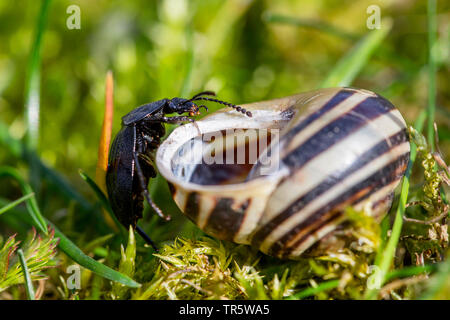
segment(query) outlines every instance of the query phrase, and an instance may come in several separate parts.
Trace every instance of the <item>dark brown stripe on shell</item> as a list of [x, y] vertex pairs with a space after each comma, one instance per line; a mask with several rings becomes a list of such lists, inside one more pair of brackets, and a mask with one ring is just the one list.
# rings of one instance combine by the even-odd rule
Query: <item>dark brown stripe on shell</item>
[[[372, 205], [372, 209], [374, 216], [373, 216], [377, 221], [383, 218], [385, 212], [386, 213], [392, 205], [392, 204], [394, 197], [394, 191], [392, 191], [392, 192], [388, 194], [383, 198], [374, 202]], [[400, 177], [397, 181], [397, 183], [398, 183], [401, 178]]]
[[[376, 97], [370, 97], [355, 105], [355, 107], [329, 123], [302, 144], [285, 156], [283, 158], [283, 163], [293, 170], [300, 168], [315, 157], [329, 149], [329, 148], [350, 135], [368, 123], [392, 110], [386, 106]], [[289, 133], [279, 141], [284, 141], [292, 139], [288, 137]]]
[[235, 235], [239, 230], [241, 226], [245, 216], [246, 212], [251, 200], [247, 199], [236, 211], [232, 209], [235, 200], [231, 198], [221, 198], [217, 203], [213, 210], [210, 213], [208, 221], [204, 227], [204, 231], [216, 237], [224, 240], [228, 240], [232, 241]]
[[176, 189], [174, 185], [172, 183], [168, 182], [168, 187], [170, 192], [172, 196], [173, 198], [176, 192]]
[[[325, 206], [314, 212], [307, 219], [296, 225], [293, 229], [272, 245], [270, 252], [277, 254], [282, 251], [287, 251], [282, 255], [287, 255], [313, 234], [327, 224], [328, 219], [334, 219], [339, 213], [339, 211], [327, 219], [323, 221], [323, 217], [330, 212], [336, 211], [337, 208], [341, 209], [342, 205], [350, 205], [362, 201], [381, 188], [399, 179], [407, 166], [409, 159], [409, 153], [406, 153], [371, 176], [363, 181], [355, 185], [343, 194], [329, 203]], [[298, 240], [288, 249], [282, 250], [299, 232], [319, 223], [317, 227], [308, 232]], [[384, 177], [382, 185], [373, 184], [379, 181], [380, 176]]]
[[[294, 214], [302, 210], [307, 205], [317, 197], [321, 195], [346, 177], [360, 169], [372, 161], [389, 151], [396, 146], [408, 141], [408, 136], [405, 129], [393, 135], [386, 140], [382, 141], [367, 151], [358, 158], [358, 160], [345, 170], [341, 172], [337, 172], [330, 176], [324, 178], [323, 182], [298, 199], [294, 201], [291, 205], [278, 215], [259, 229], [252, 239], [252, 245], [259, 246], [274, 228]], [[382, 186], [387, 185], [384, 181]]]
[[355, 94], [355, 91], [346, 89], [343, 89], [338, 92], [327, 102], [318, 110], [306, 118], [289, 131], [285, 136], [288, 140], [294, 137], [298, 133], [308, 126], [314, 121], [319, 119], [321, 117], [326, 113], [354, 94]]
[[199, 204], [200, 198], [197, 192], [192, 192], [187, 195], [187, 197], [185, 207], [183, 211], [192, 221], [196, 223], [198, 218], [199, 212]]
[[[312, 235], [317, 232], [322, 228], [328, 225], [333, 224], [337, 227], [339, 224], [343, 222], [344, 217], [343, 210], [344, 208], [341, 209], [330, 213], [326, 218], [325, 220], [318, 225], [317, 222], [315, 228], [310, 230], [304, 237], [298, 241], [298, 246], [297, 243], [292, 247], [287, 248], [285, 251], [281, 251], [277, 253], [271, 251], [271, 255], [276, 255], [283, 259], [288, 259], [294, 249], [298, 247], [302, 242]], [[270, 250], [275, 250], [271, 248]]]

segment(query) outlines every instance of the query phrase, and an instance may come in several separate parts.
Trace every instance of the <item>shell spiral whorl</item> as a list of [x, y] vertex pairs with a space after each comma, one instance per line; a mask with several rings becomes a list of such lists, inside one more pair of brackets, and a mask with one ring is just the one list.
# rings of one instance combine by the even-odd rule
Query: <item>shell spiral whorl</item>
[[[373, 215], [378, 218], [391, 206], [393, 192], [407, 168], [410, 148], [405, 123], [400, 113], [389, 101], [367, 90], [344, 88], [332, 88], [319, 90], [279, 99], [242, 105], [254, 115], [250, 118], [222, 109], [193, 124], [187, 124], [176, 129], [159, 148], [156, 159], [159, 172], [169, 181], [175, 202], [186, 215], [207, 233], [218, 238], [255, 246], [265, 253], [278, 257], [295, 259], [320, 239], [337, 228], [345, 220], [343, 210], [350, 205], [357, 209], [370, 207]], [[245, 129], [233, 134], [247, 136], [249, 129], [268, 130], [280, 130], [278, 135], [272, 135], [267, 148], [258, 148], [258, 159], [250, 166], [217, 166], [204, 164], [188, 165], [176, 162], [190, 153], [199, 153], [194, 149], [184, 148], [197, 137], [213, 132], [223, 131], [233, 129]], [[264, 164], [261, 159], [272, 159], [276, 155], [278, 165], [268, 174], [263, 175]], [[239, 175], [245, 177], [236, 180]]]

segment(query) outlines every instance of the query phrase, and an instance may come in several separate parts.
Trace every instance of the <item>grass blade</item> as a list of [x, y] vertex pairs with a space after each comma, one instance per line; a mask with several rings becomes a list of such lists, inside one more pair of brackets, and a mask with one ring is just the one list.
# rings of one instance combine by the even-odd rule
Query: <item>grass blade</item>
[[36, 28], [36, 32], [31, 51], [27, 72], [25, 95], [25, 115], [27, 126], [26, 142], [28, 147], [33, 150], [36, 150], [39, 133], [39, 123], [40, 101], [40, 84], [41, 46], [51, 0], [44, 0], [42, 3]]
[[396, 270], [393, 270], [389, 272], [386, 276], [386, 282], [392, 280], [392, 279], [409, 277], [411, 276], [415, 276], [422, 273], [429, 272], [427, 273], [432, 272], [438, 270], [440, 264], [430, 264], [432, 265], [416, 266], [411, 266]]
[[80, 265], [88, 269], [98, 275], [102, 277], [122, 284], [129, 287], [136, 288], [140, 287], [140, 284], [136, 282], [132, 279], [125, 275], [106, 266], [107, 265], [102, 264], [90, 257], [84, 254], [82, 250], [80, 249], [68, 238], [55, 226], [51, 222], [47, 221], [50, 226], [55, 229], [55, 237], [60, 239], [58, 246], [62, 251], [74, 261]]
[[[428, 60], [429, 58], [428, 67], [428, 95], [427, 118], [428, 119], [427, 126], [427, 143], [431, 146], [432, 152], [436, 148], [435, 144], [434, 129], [436, 102], [436, 74], [437, 70], [436, 63], [436, 55], [437, 43], [436, 39], [437, 29], [437, 18], [436, 14], [437, 6], [436, 0], [428, 0], [427, 6], [428, 16]], [[441, 265], [438, 272], [433, 279], [430, 286], [421, 299], [431, 299], [438, 293], [447, 282], [450, 272], [450, 265], [448, 261]]]
[[[448, 279], [450, 272], [450, 264], [449, 260], [439, 264], [438, 268], [438, 272], [431, 278], [427, 289], [424, 294], [419, 299], [423, 300], [439, 299], [439, 297], [435, 297], [444, 289], [446, 285], [448, 289]], [[447, 296], [449, 294], [444, 294]]]
[[[403, 218], [409, 191], [410, 179], [412, 168], [416, 158], [416, 146], [411, 143], [411, 147], [409, 164], [402, 182], [400, 198], [391, 234], [385, 248], [384, 249], [380, 249], [376, 261], [380, 261], [376, 265], [381, 269], [377, 276], [381, 277], [377, 283], [380, 283], [380, 287], [386, 282], [386, 276], [392, 263], [400, 236], [403, 223]], [[421, 132], [423, 128], [425, 120], [425, 113], [423, 110], [414, 124], [418, 132]], [[366, 291], [365, 296], [366, 299], [375, 299], [380, 288], [373, 288]]]
[[297, 26], [307, 28], [313, 29], [330, 34], [346, 39], [355, 40], [359, 38], [359, 36], [355, 34], [345, 31], [334, 26], [326, 23], [322, 21], [318, 21], [293, 17], [267, 12], [263, 14], [263, 20], [270, 23], [279, 23]]
[[[428, 27], [429, 61], [428, 71], [429, 81], [428, 107], [426, 111], [422, 111], [415, 123], [415, 127], [419, 133], [422, 131], [426, 117], [428, 119], [427, 128], [428, 143], [432, 146], [432, 150], [434, 150], [434, 126], [435, 98], [435, 85], [436, 69], [434, 56], [434, 52], [436, 28], [436, 0], [428, 0]], [[403, 222], [403, 217], [405, 210], [409, 189], [409, 181], [413, 164], [416, 157], [416, 147], [413, 143], [411, 146], [410, 160], [407, 171], [403, 180], [399, 204], [397, 210], [392, 232], [382, 256], [379, 265], [381, 271], [379, 275], [381, 278], [381, 285], [386, 282], [386, 275], [390, 267], [393, 260], [400, 235]], [[373, 299], [377, 296], [378, 289], [374, 289], [366, 291], [366, 298]]]
[[236, 25], [249, 9], [255, 1], [253, 0], [242, 1], [238, 0], [230, 0], [228, 1], [223, 1], [215, 16], [213, 17], [204, 37], [208, 42], [202, 51], [199, 51], [195, 56], [196, 66], [194, 74], [192, 77], [197, 84], [203, 85], [212, 70], [211, 64], [217, 57], [227, 39], [233, 31]]
[[22, 249], [18, 249], [17, 251], [24, 276], [25, 285], [26, 291], [27, 296], [29, 300], [35, 300], [35, 294], [31, 278]]
[[331, 281], [326, 281], [320, 284], [316, 287], [312, 287], [299, 292], [295, 294], [288, 297], [289, 300], [303, 299], [307, 297], [312, 296], [324, 291], [328, 290], [333, 289], [339, 286], [339, 280], [329, 280]]
[[100, 201], [103, 207], [107, 210], [112, 213], [112, 209], [111, 208], [108, 200], [106, 196], [101, 189], [96, 183], [96, 182], [80, 169], [79, 173], [82, 179], [88, 183], [88, 184], [92, 189]]
[[392, 26], [392, 22], [389, 18], [382, 21], [382, 28], [371, 31], [354, 46], [337, 64], [320, 86], [321, 88], [349, 86], [377, 48], [385, 38], [389, 32]]
[[[4, 213], [5, 214], [0, 215], [0, 224], [3, 226], [8, 226], [12, 230], [20, 234], [26, 234], [29, 230], [31, 218], [25, 208], [15, 206], [17, 207], [12, 208]], [[10, 203], [10, 199], [0, 198], [0, 206], [6, 206]]]
[[15, 207], [24, 201], [34, 196], [34, 193], [30, 193], [30, 194], [25, 195], [18, 199], [12, 202], [11, 202], [5, 206], [4, 205], [1, 209], [0, 207], [0, 215]]
[[436, 0], [428, 0], [428, 55], [429, 59], [428, 66], [428, 107], [427, 111], [428, 115], [427, 130], [427, 134], [428, 142], [433, 152], [435, 150], [434, 141], [434, 124], [436, 104], [436, 59], [435, 54], [437, 46], [436, 43], [437, 21], [436, 16]]
[[[46, 223], [52, 227], [55, 231], [55, 238], [59, 238], [58, 248], [74, 261], [80, 265], [100, 276], [107, 279], [121, 283], [127, 286], [135, 288], [140, 287], [140, 284], [136, 282], [127, 276], [106, 266], [83, 253], [83, 251], [79, 248], [68, 238], [53, 224], [46, 219]], [[24, 215], [23, 222], [36, 226], [35, 221], [28, 215]], [[23, 213], [20, 208], [16, 208], [17, 212]]]
[[[47, 234], [47, 227], [46, 222], [41, 213], [36, 200], [35, 197], [31, 197], [26, 200], [27, 209], [35, 225], [39, 230], [45, 234]], [[0, 178], [5, 177], [10, 177], [18, 182], [23, 194], [26, 195], [33, 193], [33, 191], [29, 184], [28, 185], [15, 168], [9, 167], [4, 166], [0, 168]]]
[[9, 133], [7, 125], [0, 121], [0, 145], [6, 150], [10, 152], [8, 154], [26, 161], [31, 157], [33, 157], [33, 162], [37, 165], [39, 170], [44, 178], [55, 186], [55, 189], [67, 198], [72, 199], [79, 203], [81, 207], [84, 211], [91, 211], [92, 207], [90, 203], [76, 190], [74, 189], [66, 179], [57, 172], [45, 165], [35, 153], [34, 151], [30, 151], [21, 141], [12, 137]]
[[79, 173], [83, 180], [85, 180], [92, 189], [96, 195], [103, 207], [109, 215], [108, 217], [111, 219], [114, 224], [114, 227], [122, 231], [121, 225], [115, 216], [113, 212], [109, 202], [106, 196], [97, 184], [86, 174], [81, 170], [79, 170]]
[[[29, 150], [36, 151], [38, 146], [39, 136], [40, 101], [40, 80], [41, 58], [41, 49], [43, 36], [47, 20], [51, 0], [45, 0], [41, 2], [41, 6], [37, 23], [35, 30], [35, 34], [33, 43], [30, 54], [29, 63], [27, 69], [25, 84], [25, 95], [24, 99], [25, 103], [25, 108], [24, 106], [26, 127], [25, 144]], [[37, 194], [39, 194], [42, 179], [40, 167], [35, 158], [31, 156], [27, 158], [30, 167], [29, 174], [30, 183], [33, 187]]]

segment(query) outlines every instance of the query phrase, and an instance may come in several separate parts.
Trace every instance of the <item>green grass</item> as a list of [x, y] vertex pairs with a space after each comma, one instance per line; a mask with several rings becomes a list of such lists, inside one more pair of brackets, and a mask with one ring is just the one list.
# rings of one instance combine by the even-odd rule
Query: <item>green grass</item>
[[[103, 277], [123, 284], [132, 287], [137, 287], [140, 285], [128, 277], [98, 262], [85, 254], [54, 225], [43, 217], [35, 199], [34, 196], [27, 199], [27, 211], [31, 219], [24, 221], [31, 224], [40, 230], [43, 234], [47, 235], [48, 232], [47, 225], [50, 225], [55, 232], [55, 236], [59, 239], [58, 247], [75, 262], [82, 266]], [[34, 194], [31, 188], [23, 179], [15, 169], [6, 167], [0, 167], [0, 178], [3, 176], [9, 176], [15, 179], [20, 185], [24, 194]], [[13, 202], [3, 207], [13, 208]]]
[[434, 143], [434, 123], [435, 119], [436, 99], [436, 47], [437, 21], [436, 12], [437, 0], [428, 0], [427, 4], [428, 14], [428, 59], [429, 57], [428, 66], [428, 98], [427, 121], [427, 137], [429, 143], [432, 147], [433, 152], [435, 148]]
[[25, 195], [18, 199], [0, 208], [0, 215], [15, 207], [26, 200], [32, 197], [34, 197], [34, 193], [30, 193], [30, 194]]
[[35, 150], [37, 147], [39, 135], [39, 124], [40, 102], [40, 86], [41, 82], [40, 78], [41, 68], [41, 50], [46, 23], [47, 23], [51, 0], [44, 0], [42, 3], [36, 28], [33, 45], [30, 51], [30, 55], [26, 80], [25, 101], [25, 116], [27, 124], [27, 129], [26, 142], [29, 149]]
[[[35, 197], [33, 196], [26, 200], [27, 208], [33, 221], [33, 223], [42, 233], [47, 234], [47, 225], [41, 213]], [[0, 178], [6, 177], [10, 177], [17, 181], [24, 195], [34, 194], [34, 193], [29, 184], [25, 182], [25, 181], [21, 176], [19, 172], [15, 169], [10, 167], [0, 167]]]
[[313, 29], [318, 31], [334, 35], [344, 39], [351, 40], [357, 40], [360, 36], [346, 31], [329, 24], [323, 21], [317, 20], [311, 20], [277, 14], [267, 12], [263, 15], [263, 19], [267, 22], [272, 23], [277, 23], [290, 25], [294, 25], [298, 27], [307, 28]]
[[23, 252], [22, 249], [18, 249], [17, 254], [18, 252], [20, 262], [24, 276], [25, 280], [25, 285], [27, 297], [30, 300], [35, 300], [35, 294], [30, 274], [27, 265], [25, 257]]
[[322, 88], [350, 86], [357, 75], [368, 62], [370, 57], [381, 44], [390, 31], [392, 24], [392, 20], [387, 19], [382, 22], [382, 28], [373, 30], [365, 36], [342, 58], [339, 61], [333, 69], [329, 73], [326, 79], [322, 83], [320, 87]]
[[309, 288], [294, 294], [287, 299], [303, 299], [312, 296], [316, 295], [324, 291], [337, 288], [339, 285], [340, 280], [329, 280], [331, 281], [326, 281], [322, 282], [319, 286]]
[[[411, 144], [410, 158], [407, 170], [403, 179], [402, 183], [399, 203], [396, 212], [391, 234], [385, 248], [378, 253], [379, 257], [377, 265], [380, 269], [380, 272], [376, 275], [380, 277], [379, 282], [382, 286], [386, 281], [388, 272], [391, 267], [392, 261], [393, 261], [400, 236], [403, 223], [403, 215], [404, 217], [410, 186], [410, 179], [413, 165], [416, 158], [416, 145]], [[415, 126], [418, 132], [422, 131], [425, 118], [424, 119], [425, 112], [419, 117]], [[368, 299], [374, 299], [380, 288], [376, 288], [372, 289], [368, 289], [365, 296]]]
[[141, 285], [135, 281], [127, 276], [116, 271], [93, 259], [85, 254], [68, 238], [55, 226], [49, 223], [55, 231], [55, 236], [59, 239], [59, 243], [58, 247], [69, 257], [75, 262], [93, 272], [105, 278], [122, 284], [129, 287], [136, 288]]

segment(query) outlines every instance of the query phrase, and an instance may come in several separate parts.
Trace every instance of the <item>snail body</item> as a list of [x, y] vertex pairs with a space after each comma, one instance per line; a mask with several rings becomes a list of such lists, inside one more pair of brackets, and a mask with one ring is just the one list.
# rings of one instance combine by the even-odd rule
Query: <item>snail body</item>
[[[306, 250], [326, 235], [334, 231], [345, 219], [344, 210], [349, 206], [368, 209], [376, 219], [381, 219], [391, 204], [394, 190], [399, 183], [407, 167], [410, 148], [405, 123], [400, 113], [389, 101], [371, 91], [348, 88], [330, 88], [300, 94], [284, 98], [242, 105], [254, 115], [250, 118], [224, 110], [220, 110], [195, 123], [191, 123], [175, 129], [158, 149], [156, 163], [161, 174], [167, 179], [175, 201], [183, 213], [207, 233], [218, 238], [255, 246], [264, 253], [281, 258], [296, 259]], [[246, 154], [244, 163], [229, 162], [213, 163], [204, 160], [205, 153], [213, 154], [215, 160], [226, 159], [231, 151], [234, 161], [241, 150]], [[252, 145], [256, 145], [256, 156], [251, 159]], [[214, 140], [204, 138], [212, 135], [216, 136]], [[218, 150], [227, 155], [218, 156]], [[230, 141], [238, 141], [234, 146]]]

